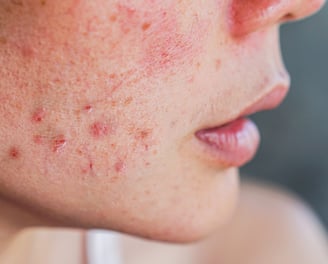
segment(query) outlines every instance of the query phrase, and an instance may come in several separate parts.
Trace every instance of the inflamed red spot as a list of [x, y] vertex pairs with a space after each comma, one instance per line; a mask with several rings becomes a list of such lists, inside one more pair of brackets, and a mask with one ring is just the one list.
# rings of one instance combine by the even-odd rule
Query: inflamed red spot
[[114, 168], [117, 173], [118, 173], [122, 172], [125, 166], [124, 162], [121, 160], [117, 161], [114, 165]]
[[64, 149], [67, 144], [67, 140], [65, 139], [64, 135], [59, 135], [55, 137], [52, 141], [52, 148], [53, 152], [59, 152]]
[[33, 114], [32, 117], [32, 121], [35, 123], [41, 123], [44, 119], [46, 115], [46, 112], [44, 108], [37, 108]]
[[13, 147], [11, 148], [10, 148], [9, 152], [9, 156], [13, 159], [18, 159], [20, 156], [20, 151], [17, 149], [19, 148]]
[[91, 105], [87, 105], [83, 108], [85, 112], [90, 113], [93, 111], [93, 107]]
[[108, 135], [109, 131], [110, 130], [108, 125], [107, 124], [103, 122], [97, 121], [90, 125], [89, 130], [91, 135], [95, 137], [96, 138], [100, 138], [105, 136]]

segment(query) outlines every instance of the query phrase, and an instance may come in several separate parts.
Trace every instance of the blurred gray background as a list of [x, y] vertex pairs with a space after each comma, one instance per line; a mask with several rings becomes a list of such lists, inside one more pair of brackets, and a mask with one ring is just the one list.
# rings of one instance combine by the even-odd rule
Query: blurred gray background
[[300, 22], [288, 24], [281, 28], [281, 44], [286, 65], [292, 77], [292, 85], [288, 96], [283, 104], [277, 110], [256, 114], [253, 119], [259, 126], [262, 137], [262, 142], [258, 153], [254, 161], [241, 170], [249, 177], [276, 183], [284, 186], [295, 192], [308, 202], [321, 218], [328, 231], [328, 4], [323, 10], [315, 16]]

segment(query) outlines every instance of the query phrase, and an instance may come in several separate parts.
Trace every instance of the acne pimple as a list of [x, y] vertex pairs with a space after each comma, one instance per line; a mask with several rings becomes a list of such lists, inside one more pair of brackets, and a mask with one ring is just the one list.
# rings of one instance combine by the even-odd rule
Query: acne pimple
[[59, 152], [64, 149], [67, 144], [67, 141], [64, 135], [59, 135], [55, 137], [54, 137], [52, 141], [52, 148], [53, 152]]
[[121, 160], [119, 160], [114, 164], [114, 168], [117, 173], [120, 173], [124, 170], [125, 166], [124, 162]]
[[110, 130], [110, 126], [103, 122], [97, 121], [90, 125], [89, 130], [90, 134], [94, 137], [96, 138], [100, 138], [105, 136], [109, 134]]
[[93, 107], [91, 105], [88, 105], [84, 106], [83, 110], [87, 113], [91, 113], [93, 111]]
[[41, 123], [44, 119], [46, 115], [46, 111], [45, 108], [44, 108], [40, 107], [42, 108], [37, 108], [34, 112], [32, 116], [32, 121], [35, 123]]
[[9, 156], [13, 159], [18, 159], [20, 156], [20, 150], [19, 152], [18, 148], [14, 147], [11, 147], [9, 151]]

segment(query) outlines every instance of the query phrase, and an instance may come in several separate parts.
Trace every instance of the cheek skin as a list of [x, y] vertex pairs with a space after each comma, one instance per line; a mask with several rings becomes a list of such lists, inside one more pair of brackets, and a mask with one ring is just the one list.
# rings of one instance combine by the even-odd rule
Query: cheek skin
[[[14, 78], [10, 86], [19, 87], [32, 92], [28, 95], [32, 110], [28, 122], [33, 135], [29, 138], [35, 149], [42, 148], [56, 158], [60, 154], [71, 154], [72, 149], [71, 145], [76, 146], [81, 136], [74, 138], [71, 126], [78, 126], [73, 123], [83, 119], [82, 131], [77, 134], [82, 136], [95, 146], [107, 142], [116, 157], [111, 168], [120, 174], [127, 166], [127, 151], [116, 150], [113, 146], [119, 132], [127, 129], [132, 148], [141, 151], [147, 151], [153, 147], [152, 139], [153, 127], [144, 128], [134, 123], [112, 123], [108, 113], [122, 111], [137, 99], [132, 96], [121, 98], [120, 94], [130, 87], [138, 87], [145, 90], [144, 85], [140, 85], [145, 79], [157, 78], [184, 66], [188, 67], [194, 58], [202, 52], [201, 38], [205, 36], [207, 25], [206, 20], [195, 14], [189, 28], [183, 27], [178, 18], [180, 14], [175, 1], [147, 1], [147, 5], [141, 6], [135, 2], [127, 1], [108, 2], [76, 0], [60, 4], [56, 1], [23, 1], [19, 5], [7, 4], [6, 18], [8, 27], [3, 28], [12, 34], [0, 32], [9, 37], [0, 37], [6, 40], [1, 42], [9, 52], [8, 61], [16, 61], [19, 66], [15, 65], [17, 76], [26, 76], [27, 83], [21, 83], [21, 78]], [[97, 164], [91, 156], [92, 148], [82, 150], [86, 165], [81, 165], [83, 171], [93, 171]], [[82, 109], [82, 114], [71, 114], [75, 109]], [[70, 126], [67, 125], [69, 119], [73, 122]], [[63, 111], [70, 113], [62, 116]], [[108, 112], [99, 114], [99, 110]], [[59, 118], [55, 113], [61, 113]], [[140, 103], [133, 103], [141, 107]]]

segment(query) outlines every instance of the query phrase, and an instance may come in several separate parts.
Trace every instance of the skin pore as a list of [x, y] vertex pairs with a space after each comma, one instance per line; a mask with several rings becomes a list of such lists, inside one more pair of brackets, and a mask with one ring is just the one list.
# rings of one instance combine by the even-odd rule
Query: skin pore
[[0, 0], [0, 101], [1, 136], [0, 141], [1, 172], [0, 177], [0, 195], [8, 206], [1, 215], [17, 205], [17, 215], [28, 213], [33, 221], [29, 224], [17, 223], [15, 230], [42, 223], [49, 225], [110, 229], [149, 238], [175, 242], [192, 241], [204, 237], [230, 218], [238, 198], [238, 170], [209, 156], [194, 134], [201, 129], [217, 127], [237, 118], [245, 111], [257, 104], [256, 111], [268, 108], [267, 100], [277, 94], [283, 97], [288, 89], [289, 79], [280, 56], [278, 29], [280, 23], [290, 19], [299, 19], [314, 12], [323, 4], [322, 0], [297, 1], [267, 0], [208, 0], [182, 1], [132, 0], [41, 0]]

